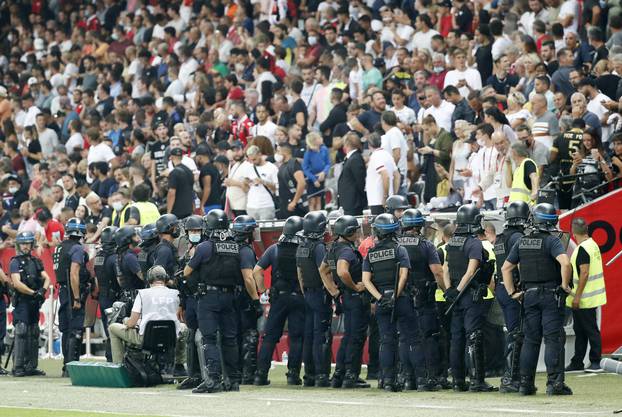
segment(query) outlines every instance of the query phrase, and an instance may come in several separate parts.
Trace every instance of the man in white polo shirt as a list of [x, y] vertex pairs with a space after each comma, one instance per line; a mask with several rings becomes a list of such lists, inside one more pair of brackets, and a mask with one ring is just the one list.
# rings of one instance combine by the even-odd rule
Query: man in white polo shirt
[[382, 113], [381, 120], [382, 129], [386, 132], [381, 138], [381, 147], [392, 155], [393, 159], [397, 166], [400, 174], [403, 178], [406, 174], [407, 170], [407, 158], [408, 146], [404, 135], [401, 129], [397, 126], [398, 120], [397, 115], [392, 111], [386, 111]]
[[381, 147], [381, 136], [373, 132], [369, 137], [367, 141], [370, 149], [372, 152], [369, 161], [367, 171], [365, 187], [367, 195], [368, 205], [373, 215], [383, 214], [385, 202], [388, 196], [394, 194], [399, 187], [400, 179], [400, 175], [392, 155]]

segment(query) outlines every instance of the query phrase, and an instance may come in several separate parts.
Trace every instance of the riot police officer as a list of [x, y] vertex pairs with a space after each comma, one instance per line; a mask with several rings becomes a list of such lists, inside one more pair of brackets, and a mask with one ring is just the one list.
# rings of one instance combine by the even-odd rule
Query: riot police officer
[[[198, 294], [198, 320], [202, 335], [205, 352], [205, 379], [192, 393], [219, 392], [224, 390], [239, 391], [240, 375], [238, 366], [239, 356], [237, 339], [238, 329], [234, 298], [234, 292], [241, 274], [250, 297], [257, 306], [259, 301], [252, 275], [255, 260], [253, 252], [247, 247], [240, 248], [229, 234], [229, 221], [224, 211], [216, 209], [210, 211], [205, 218], [208, 240], [198, 245], [194, 254], [184, 269], [184, 276], [188, 277], [197, 269], [199, 273]], [[217, 333], [220, 333], [221, 345], [219, 350], [217, 343]], [[226, 376], [223, 382], [223, 370]]]
[[[506, 212], [506, 222], [503, 232], [496, 237], [494, 247], [496, 265], [495, 284], [495, 296], [503, 312], [507, 334], [505, 355], [506, 359], [506, 368], [500, 384], [499, 391], [503, 393], [509, 393], [518, 392], [520, 381], [520, 353], [523, 341], [522, 327], [520, 321], [522, 320], [520, 303], [509, 296], [503, 284], [502, 267], [510, 250], [523, 234], [526, 223], [530, 213], [528, 204], [523, 201], [514, 201], [508, 205]], [[514, 284], [518, 287], [520, 280], [520, 276], [516, 268], [512, 273]]]
[[410, 206], [406, 197], [398, 194], [396, 194], [388, 197], [386, 201], [386, 212], [396, 217], [396, 219], [400, 220], [405, 210], [409, 209]]
[[[464, 391], [469, 390], [475, 392], [491, 391], [495, 389], [485, 382], [484, 345], [482, 326], [484, 322], [486, 309], [482, 299], [486, 294], [492, 271], [481, 242], [474, 235], [481, 230], [482, 217], [478, 208], [472, 204], [460, 206], [457, 213], [455, 234], [446, 245], [447, 261], [444, 266], [444, 277], [446, 289], [445, 298], [450, 305], [455, 303], [452, 311], [450, 361], [453, 379], [453, 387], [455, 391]], [[471, 363], [470, 385], [467, 387], [465, 380], [466, 371], [465, 360], [465, 344], [468, 349], [468, 353]], [[457, 302], [458, 296], [462, 292], [461, 296]]]
[[[535, 206], [532, 217], [535, 230], [520, 238], [510, 251], [502, 268], [504, 284], [508, 294], [516, 301], [523, 297], [524, 315], [524, 330], [525, 338], [520, 357], [520, 385], [519, 392], [524, 395], [533, 395], [536, 391], [534, 381], [540, 346], [543, 336], [545, 344], [544, 358], [547, 370], [547, 395], [571, 395], [572, 391], [564, 382], [564, 348], [565, 336], [563, 326], [566, 295], [570, 292], [569, 286], [572, 275], [572, 271], [569, 259], [559, 238], [551, 234], [556, 228], [558, 219], [554, 207], [547, 203], [541, 203]], [[519, 263], [522, 290], [515, 287], [512, 272]]]
[[118, 282], [125, 298], [132, 301], [135, 297], [138, 290], [144, 288], [144, 278], [135, 251], [140, 243], [140, 239], [134, 226], [123, 226], [116, 231], [114, 236], [117, 247], [117, 259], [116, 265]]
[[[409, 284], [413, 286], [414, 308], [421, 335], [423, 338], [422, 343], [415, 345], [415, 355], [417, 364], [423, 365], [423, 369], [415, 369], [417, 376], [416, 384], [419, 391], [435, 391], [439, 389], [438, 382], [439, 370], [438, 365], [440, 361], [439, 354], [439, 334], [440, 330], [435, 303], [435, 296], [437, 287], [444, 289], [443, 274], [437, 251], [433, 244], [422, 235], [421, 231], [425, 224], [425, 219], [419, 209], [407, 209], [401, 218], [402, 234], [399, 241], [407, 250], [410, 262]], [[419, 348], [422, 352], [416, 352]]]
[[142, 273], [143, 277], [146, 277], [148, 271], [154, 264], [154, 251], [159, 241], [159, 237], [155, 222], [150, 224], [146, 225], [140, 230], [139, 234], [141, 242], [139, 246], [141, 251], [138, 254], [138, 260]]
[[[258, 299], [255, 301], [249, 296], [249, 292], [245, 287], [245, 282], [241, 274], [239, 275], [236, 290], [236, 308], [238, 315], [239, 336], [238, 341], [240, 348], [241, 383], [244, 385], [253, 385], [257, 368], [257, 351], [259, 338], [259, 334], [257, 328], [257, 320], [263, 313], [263, 309]], [[254, 258], [253, 269], [256, 262], [256, 256], [252, 245], [253, 239], [253, 233], [258, 224], [253, 217], [248, 215], [242, 215], [236, 217], [232, 224], [232, 230], [234, 239], [241, 249], [250, 250], [253, 254]], [[257, 294], [256, 284], [253, 278], [253, 285], [250, 291]]]
[[296, 256], [300, 286], [304, 295], [306, 308], [305, 317], [305, 330], [303, 352], [305, 367], [304, 386], [330, 387], [329, 376], [330, 372], [332, 351], [332, 333], [330, 327], [333, 313], [331, 295], [338, 295], [338, 291], [333, 281], [326, 282], [320, 273], [319, 268], [325, 256], [325, 245], [323, 239], [326, 230], [327, 220], [323, 213], [317, 211], [308, 213], [303, 219], [303, 239], [297, 249]]
[[[4, 273], [0, 267], [0, 341], [4, 340], [6, 333], [6, 313], [8, 301], [10, 280]], [[4, 350], [5, 346], [4, 343], [0, 343], [0, 376], [9, 374], [2, 366], [2, 362], [1, 359], [4, 354]]]
[[[200, 364], [203, 360], [199, 358], [203, 353], [201, 338], [198, 329], [197, 306], [197, 295], [198, 273], [196, 269], [190, 276], [186, 277], [182, 275], [177, 278], [177, 284], [180, 294], [180, 305], [183, 311], [183, 317], [188, 329], [186, 341], [186, 354], [188, 378], [183, 381], [178, 385], [178, 389], [193, 389], [201, 383], [201, 369]], [[184, 227], [188, 241], [188, 247], [182, 259], [183, 267], [187, 264], [194, 254], [198, 245], [204, 240], [204, 221], [202, 217], [197, 215], [192, 215], [185, 220]]]
[[54, 260], [57, 282], [59, 286], [59, 293], [60, 305], [58, 313], [59, 317], [59, 329], [62, 333], [63, 369], [63, 377], [67, 377], [68, 373], [65, 365], [69, 362], [79, 360], [82, 342], [85, 312], [84, 305], [92, 284], [90, 275], [86, 267], [88, 256], [80, 241], [85, 236], [86, 226], [83, 220], [78, 218], [72, 218], [67, 221], [65, 228], [65, 240], [55, 249]]
[[117, 278], [116, 267], [116, 245], [114, 236], [119, 228], [113, 226], [109, 226], [103, 229], [100, 237], [101, 247], [97, 253], [94, 262], [94, 271], [97, 279], [99, 290], [99, 304], [102, 322], [107, 339], [105, 355], [108, 362], [112, 361], [108, 328], [108, 319], [105, 310], [111, 307], [115, 301], [119, 298], [120, 288]]
[[362, 356], [370, 314], [369, 298], [365, 296], [365, 287], [362, 281], [362, 257], [356, 248], [355, 243], [359, 235], [359, 225], [355, 216], [343, 215], [336, 220], [333, 227], [333, 234], [337, 237], [329, 249], [320, 270], [330, 271], [334, 280], [338, 285], [342, 300], [345, 327], [337, 357], [335, 372], [330, 385], [335, 388], [369, 388], [369, 384], [359, 379]]
[[169, 277], [173, 277], [178, 270], [177, 257], [178, 253], [177, 249], [173, 244], [174, 240], [179, 237], [180, 234], [178, 218], [173, 214], [165, 214], [156, 221], [156, 228], [161, 240], [154, 249], [153, 258], [153, 265], [159, 265], [164, 267]]
[[14, 361], [13, 376], [18, 377], [35, 375], [39, 377], [46, 374], [37, 368], [38, 364], [39, 336], [39, 310], [45, 299], [46, 290], [50, 282], [49, 276], [44, 270], [42, 262], [37, 258], [31, 256], [35, 238], [33, 232], [21, 232], [16, 236], [15, 245], [17, 255], [11, 259], [9, 268], [16, 294], [14, 300], [13, 322], [15, 330]]
[[412, 305], [402, 293], [405, 287], [408, 276], [409, 261], [406, 249], [397, 242], [396, 235], [399, 230], [399, 222], [393, 215], [386, 213], [376, 217], [372, 225], [373, 234], [378, 238], [378, 242], [368, 253], [363, 262], [363, 269], [362, 280], [367, 290], [376, 301], [376, 316], [378, 323], [380, 338], [380, 362], [382, 374], [382, 387], [389, 392], [399, 391], [399, 386], [396, 382], [395, 361], [396, 357], [397, 329], [395, 323], [397, 318], [400, 332], [407, 334], [407, 343], [411, 342], [414, 336], [412, 322], [408, 322], [407, 318], [412, 310]]
[[265, 326], [263, 341], [258, 355], [257, 370], [254, 385], [260, 386], [269, 384], [268, 375], [274, 350], [282, 334], [286, 320], [288, 327], [289, 350], [287, 380], [287, 385], [301, 385], [300, 373], [303, 354], [303, 340], [305, 317], [305, 304], [298, 280], [296, 265], [296, 252], [301, 239], [297, 234], [303, 227], [302, 217], [292, 216], [285, 221], [279, 241], [267, 248], [258, 261], [254, 269], [253, 273], [259, 292], [264, 293], [266, 290], [264, 284], [264, 270], [271, 266], [270, 308]]

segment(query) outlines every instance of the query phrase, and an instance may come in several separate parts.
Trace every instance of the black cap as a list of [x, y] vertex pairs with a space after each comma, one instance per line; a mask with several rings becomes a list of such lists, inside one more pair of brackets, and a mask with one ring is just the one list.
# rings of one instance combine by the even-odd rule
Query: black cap
[[239, 140], [236, 140], [232, 142], [230, 146], [231, 149], [240, 148], [244, 148], [244, 147], [243, 143]]
[[450, 0], [442, 0], [437, 3], [438, 6], [443, 7], [451, 8], [452, 6], [452, 4]]
[[228, 158], [223, 155], [219, 155], [215, 157], [214, 162], [217, 163], [221, 163], [228, 166], [229, 162]]

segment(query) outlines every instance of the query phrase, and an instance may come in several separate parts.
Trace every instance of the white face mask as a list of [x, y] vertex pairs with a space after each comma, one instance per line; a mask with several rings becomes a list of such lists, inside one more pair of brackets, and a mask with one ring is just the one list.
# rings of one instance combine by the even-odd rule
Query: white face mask
[[313, 46], [317, 44], [317, 37], [315, 36], [309, 36], [308, 38], [308, 42], [310, 46]]
[[112, 204], [112, 208], [118, 212], [120, 212], [123, 208], [124, 207], [123, 203], [119, 202], [116, 202]]
[[201, 234], [199, 233], [189, 233], [188, 238], [191, 243], [198, 243], [201, 239]]
[[433, 70], [435, 73], [439, 73], [443, 71], [444, 71], [444, 67], [437, 66], [439, 67], [434, 67]]
[[236, 63], [234, 67], [236, 72], [243, 72], [245, 68], [244, 64], [238, 63]]
[[7, 190], [12, 194], [14, 194], [19, 191], [19, 187], [11, 187]]
[[277, 153], [277, 154], [274, 155], [275, 162], [280, 163], [283, 161], [283, 155]]

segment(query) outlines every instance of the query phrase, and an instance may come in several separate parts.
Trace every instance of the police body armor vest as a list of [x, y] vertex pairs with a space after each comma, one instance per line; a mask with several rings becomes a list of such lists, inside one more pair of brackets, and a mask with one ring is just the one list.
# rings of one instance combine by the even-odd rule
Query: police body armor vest
[[212, 255], [208, 262], [200, 264], [199, 272], [200, 282], [207, 285], [222, 287], [234, 287], [237, 283], [237, 278], [240, 273], [240, 254], [239, 245], [231, 239], [222, 240], [210, 239], [209, 242], [212, 242]]
[[117, 293], [120, 288], [117, 280], [116, 267], [116, 258], [113, 260], [109, 260], [116, 255], [111, 251], [100, 250], [98, 251], [94, 260], [94, 271], [97, 279], [100, 292], [108, 295], [112, 292]]
[[396, 264], [398, 261], [398, 253], [400, 245], [391, 238], [382, 240], [371, 249], [369, 251], [367, 256], [369, 261], [372, 274], [372, 281], [374, 285], [380, 292], [394, 289], [396, 278]]
[[306, 238], [298, 247], [296, 254], [296, 261], [302, 272], [302, 280], [304, 288], [319, 288], [323, 286], [318, 267], [315, 260], [315, 248], [320, 244], [324, 244], [320, 241]]
[[[70, 250], [76, 245], [81, 245], [78, 241], [71, 239], [67, 239], [62, 242], [56, 248], [53, 257], [54, 265], [54, 269], [56, 273], [56, 277], [58, 284], [65, 285], [70, 282], [70, 273], [71, 259], [69, 255]], [[91, 277], [86, 267], [88, 260], [88, 255], [84, 252], [84, 259], [79, 273], [80, 285], [81, 287], [86, 286], [89, 282]]]
[[172, 259], [174, 260], [174, 264], [172, 266], [164, 265], [163, 266], [166, 270], [169, 277], [172, 277], [176, 273], [179, 266], [177, 261], [178, 257], [177, 248], [170, 242], [166, 240], [162, 240], [154, 247], [153, 254], [162, 246], [166, 246], [170, 248], [172, 255]]
[[[503, 283], [502, 267], [511, 249], [508, 245], [510, 238], [516, 234], [522, 235], [521, 232], [515, 229], [507, 229], [496, 237], [494, 248], [496, 267], [496, 284]], [[514, 283], [517, 284], [520, 280], [520, 275], [517, 267], [512, 272], [512, 274]]]
[[[196, 295], [198, 288], [197, 286], [199, 281], [199, 271], [195, 269], [189, 276], [184, 276], [183, 274], [177, 278], [177, 285], [181, 295], [185, 297], [190, 296]], [[182, 265], [179, 266], [182, 271], [185, 266], [189, 262], [190, 258], [187, 251], [182, 260]]]
[[[40, 260], [29, 255], [20, 255], [13, 258], [17, 260], [19, 264], [19, 270], [21, 281], [32, 290], [36, 291], [42, 288], [44, 281], [40, 274], [44, 271], [43, 265]], [[19, 292], [15, 293], [20, 297], [31, 297]]]
[[141, 249], [137, 256], [140, 267], [144, 277], [146, 277], [148, 271], [153, 265], [154, 261], [153, 256], [155, 249], [156, 245], [152, 245], [145, 248], [145, 247]]
[[361, 282], [362, 278], [362, 257], [356, 248], [352, 243], [347, 242], [335, 241], [331, 246], [327, 254], [327, 262], [335, 282], [341, 290], [351, 291], [351, 289], [346, 286], [337, 274], [337, 264], [342, 251], [349, 249], [352, 249], [357, 259], [357, 261], [349, 265], [349, 270], [352, 280], [355, 284]]
[[447, 257], [447, 261], [450, 278], [450, 282], [453, 287], [457, 287], [468, 268], [469, 259], [464, 252], [464, 247], [469, 237], [468, 235], [454, 235], [446, 245]]
[[520, 275], [524, 283], [538, 284], [551, 283], [561, 284], [561, 274], [558, 262], [548, 254], [543, 252], [544, 246], [544, 241], [549, 234], [544, 232], [537, 232], [530, 235], [524, 236], [519, 240]]
[[429, 266], [429, 259], [422, 253], [421, 245], [426, 239], [419, 235], [402, 235], [399, 240], [401, 245], [405, 247], [408, 253], [410, 262], [410, 279], [417, 287], [420, 283], [435, 282], [435, 278]]
[[124, 290], [135, 290], [144, 288], [143, 281], [135, 274], [130, 271], [126, 266], [124, 261], [125, 257], [128, 252], [135, 256], [128, 248], [124, 251], [118, 253], [116, 261], [116, 272], [118, 281], [121, 289]]
[[277, 243], [277, 268], [272, 270], [272, 286], [279, 291], [286, 291], [288, 292], [299, 291], [299, 285], [297, 273], [296, 256], [298, 244], [287, 242], [289, 243]]

